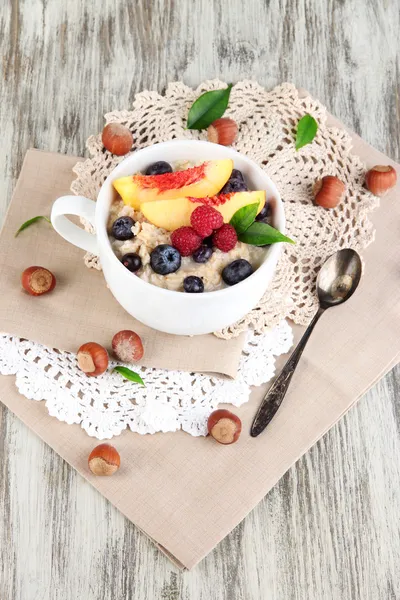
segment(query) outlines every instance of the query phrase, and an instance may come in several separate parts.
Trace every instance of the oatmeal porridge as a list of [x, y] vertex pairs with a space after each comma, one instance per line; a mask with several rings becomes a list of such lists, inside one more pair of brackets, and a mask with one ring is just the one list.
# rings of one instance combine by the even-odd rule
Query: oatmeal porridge
[[182, 163], [172, 166], [163, 161], [150, 165], [145, 173], [117, 179], [113, 184], [118, 193], [110, 209], [108, 224], [109, 237], [113, 251], [126, 268], [145, 281], [169, 290], [193, 293], [214, 291], [238, 283], [253, 273], [264, 260], [266, 249], [259, 244], [253, 245], [251, 236], [244, 237], [243, 222], [248, 226], [267, 222], [269, 217], [265, 191], [249, 191], [242, 173], [234, 168], [232, 160], [220, 160], [194, 165]]

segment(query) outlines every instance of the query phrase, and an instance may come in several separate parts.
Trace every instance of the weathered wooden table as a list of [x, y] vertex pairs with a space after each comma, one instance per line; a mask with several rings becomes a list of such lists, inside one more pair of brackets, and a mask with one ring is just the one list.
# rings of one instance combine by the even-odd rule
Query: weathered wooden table
[[[400, 374], [399, 366], [366, 395], [354, 409], [290, 470], [257, 508], [193, 572], [181, 573], [128, 521], [16, 418], [0, 405], [0, 600], [141, 599], [317, 600], [338, 599], [389, 600], [400, 599], [400, 415], [398, 402]], [[251, 77], [268, 87], [289, 80], [321, 99], [332, 112], [377, 148], [400, 160], [399, 74], [400, 70], [400, 17], [398, 0], [307, 0], [136, 0], [3, 0], [0, 7], [2, 70], [0, 121], [2, 142], [0, 209], [5, 214], [26, 150], [30, 147], [82, 155], [86, 138], [103, 127], [102, 115], [111, 109], [130, 107], [135, 93], [145, 88], [161, 90], [173, 79], [195, 86], [204, 79], [218, 77], [228, 82]]]

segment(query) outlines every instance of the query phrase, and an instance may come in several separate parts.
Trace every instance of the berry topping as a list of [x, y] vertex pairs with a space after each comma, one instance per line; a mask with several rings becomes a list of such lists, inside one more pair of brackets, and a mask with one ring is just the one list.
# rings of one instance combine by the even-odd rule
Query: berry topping
[[167, 244], [158, 245], [151, 253], [150, 258], [150, 264], [154, 272], [161, 275], [166, 275], [177, 271], [181, 265], [181, 256], [178, 250]]
[[255, 220], [258, 221], [263, 221], [269, 216], [270, 212], [270, 206], [268, 202], [267, 200], [262, 210], [260, 212], [256, 217]]
[[230, 180], [240, 180], [244, 182], [245, 182], [244, 176], [243, 175], [241, 171], [237, 169], [233, 169], [230, 178]]
[[189, 276], [184, 279], [183, 283], [184, 291], [187, 293], [200, 293], [204, 292], [204, 284], [201, 278], [200, 278], [196, 276]]
[[129, 271], [134, 272], [138, 271], [141, 267], [142, 265], [142, 261], [139, 255], [135, 253], [126, 253], [121, 259], [122, 264], [126, 267]]
[[192, 227], [185, 226], [177, 229], [171, 234], [171, 240], [172, 246], [178, 250], [182, 256], [190, 256], [193, 252], [199, 248], [202, 242], [201, 238]]
[[211, 257], [213, 253], [213, 249], [208, 246], [203, 244], [194, 252], [192, 256], [193, 260], [197, 263], [206, 263]]
[[238, 169], [233, 169], [231, 175], [229, 179], [221, 190], [220, 190], [219, 194], [225, 194], [237, 192], [248, 191], [248, 188], [242, 173]]
[[164, 161], [159, 161], [150, 165], [145, 171], [145, 175], [159, 175], [167, 173], [171, 173], [174, 171], [173, 170], [170, 164]]
[[213, 245], [217, 248], [223, 252], [228, 252], [233, 249], [236, 245], [237, 241], [237, 235], [236, 231], [232, 225], [228, 224], [225, 224], [213, 234]]
[[225, 283], [231, 286], [236, 284], [242, 281], [248, 277], [253, 273], [253, 268], [247, 260], [243, 259], [239, 259], [234, 261], [225, 267], [222, 272], [222, 277]]
[[213, 248], [213, 240], [211, 235], [203, 240], [202, 244], [208, 246], [209, 248]]
[[223, 215], [211, 206], [203, 205], [197, 207], [191, 215], [191, 224], [195, 231], [203, 238], [210, 236], [214, 230], [219, 229], [223, 224]]
[[134, 235], [131, 229], [135, 224], [135, 221], [131, 217], [126, 216], [118, 218], [114, 221], [111, 232], [114, 238], [121, 241], [126, 240], [133, 239]]

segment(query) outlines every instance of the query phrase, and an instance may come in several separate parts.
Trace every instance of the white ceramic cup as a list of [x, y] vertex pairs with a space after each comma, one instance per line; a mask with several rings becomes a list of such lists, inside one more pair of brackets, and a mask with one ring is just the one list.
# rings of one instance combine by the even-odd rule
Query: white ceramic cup
[[[230, 158], [234, 160], [234, 167], [242, 171], [250, 190], [266, 190], [268, 199], [272, 202], [273, 225], [282, 232], [286, 231], [283, 206], [278, 190], [266, 173], [251, 160], [231, 149], [220, 145], [202, 141], [176, 140], [157, 144], [135, 152], [122, 161], [111, 173], [102, 186], [96, 202], [77, 196], [63, 196], [54, 202], [51, 214], [51, 221], [56, 231], [69, 242], [87, 251], [99, 256], [104, 276], [113, 295], [128, 313], [146, 325], [160, 331], [180, 335], [198, 335], [220, 330], [241, 318], [257, 304], [271, 282], [281, 249], [281, 244], [275, 244], [266, 249], [264, 262], [252, 275], [237, 285], [216, 291], [194, 294], [166, 290], [146, 282], [125, 268], [113, 252], [106, 229], [110, 207], [116, 194], [112, 184], [113, 180], [143, 171], [152, 163], [163, 160], [173, 163], [187, 160], [193, 162]], [[97, 235], [90, 234], [68, 220], [65, 215], [76, 215], [84, 218], [94, 226]]]

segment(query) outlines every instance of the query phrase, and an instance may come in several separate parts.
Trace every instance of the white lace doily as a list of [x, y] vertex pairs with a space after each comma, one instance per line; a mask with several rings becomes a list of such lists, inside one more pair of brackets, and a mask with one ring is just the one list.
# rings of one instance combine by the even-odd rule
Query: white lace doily
[[[118, 374], [109, 372], [95, 378], [88, 377], [77, 368], [75, 354], [50, 349], [36, 343], [4, 334], [0, 336], [0, 374], [5, 375], [16, 375], [16, 387], [22, 395], [31, 400], [44, 400], [49, 414], [69, 424], [79, 424], [91, 436], [101, 439], [109, 439], [119, 434], [128, 427], [139, 434], [183, 430], [194, 436], [207, 435], [206, 425], [209, 414], [221, 403], [228, 403], [238, 407], [249, 400], [250, 386], [258, 386], [270, 380], [275, 373], [275, 357], [288, 352], [293, 342], [292, 330], [285, 320], [262, 335], [249, 330], [242, 354], [238, 376], [234, 381], [225, 377], [137, 367], [146, 384], [145, 388], [124, 379]], [[117, 363], [110, 362], [111, 369]]]
[[[285, 245], [275, 278], [259, 305], [239, 322], [216, 334], [228, 339], [247, 329], [250, 325], [260, 333], [288, 316], [300, 324], [308, 324], [317, 308], [317, 300], [314, 292], [316, 275], [325, 259], [340, 248], [348, 247], [360, 250], [373, 241], [374, 231], [367, 215], [380, 201], [363, 187], [365, 168], [360, 159], [351, 153], [351, 138], [344, 130], [326, 126], [326, 108], [312, 97], [299, 98], [298, 91], [292, 84], [285, 83], [268, 92], [254, 81], [241, 81], [233, 87], [226, 116], [232, 117], [239, 124], [239, 135], [234, 147], [251, 158], [267, 172], [278, 186], [285, 205], [288, 235], [298, 241], [295, 246]], [[121, 122], [130, 128], [134, 137], [134, 149], [173, 139], [206, 139], [206, 132], [190, 131], [185, 129], [188, 110], [195, 99], [205, 91], [226, 86], [221, 80], [205, 81], [195, 90], [179, 82], [169, 84], [164, 96], [147, 90], [136, 95], [132, 110], [114, 111], [106, 115], [106, 122]], [[91, 158], [74, 166], [77, 177], [71, 187], [73, 192], [95, 200], [99, 189], [108, 174], [123, 159], [107, 153], [101, 142], [101, 135], [89, 137], [87, 145]], [[337, 175], [348, 186], [345, 198], [336, 209], [326, 210], [313, 205], [312, 186], [316, 179], [329, 174]], [[296, 152], [294, 142], [297, 121], [306, 113], [312, 114], [319, 123], [318, 133], [313, 143]], [[96, 257], [88, 255], [85, 262], [89, 267], [100, 268]]]

